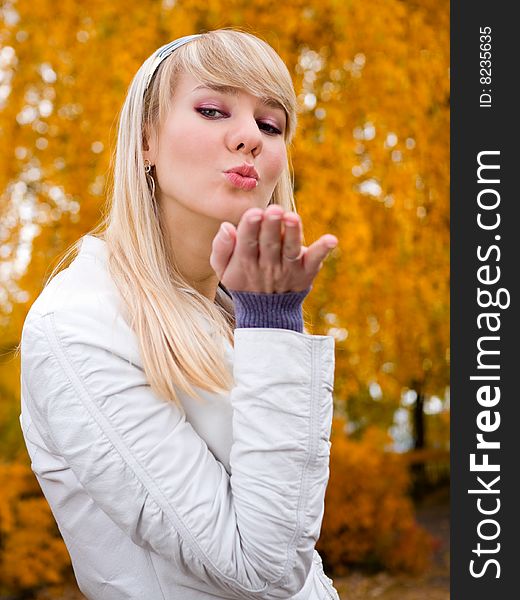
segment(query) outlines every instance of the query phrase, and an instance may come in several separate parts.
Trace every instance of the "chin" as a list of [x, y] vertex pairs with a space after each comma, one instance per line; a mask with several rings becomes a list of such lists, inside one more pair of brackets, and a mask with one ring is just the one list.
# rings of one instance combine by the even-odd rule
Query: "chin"
[[262, 202], [258, 202], [258, 199], [253, 199], [249, 196], [245, 195], [238, 198], [236, 197], [233, 202], [233, 206], [231, 208], [228, 204], [228, 210], [221, 211], [223, 221], [229, 222], [236, 226], [237, 226], [246, 211], [251, 208], [258, 208], [264, 211], [268, 204], [268, 201]]

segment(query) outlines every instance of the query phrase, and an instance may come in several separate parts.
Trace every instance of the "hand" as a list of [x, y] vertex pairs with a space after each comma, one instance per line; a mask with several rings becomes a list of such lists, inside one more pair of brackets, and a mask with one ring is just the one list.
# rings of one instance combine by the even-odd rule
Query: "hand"
[[[212, 244], [210, 264], [225, 287], [231, 290], [270, 293], [281, 293], [305, 290], [311, 286], [326, 257], [338, 243], [337, 237], [327, 233], [308, 247], [302, 246], [302, 226], [300, 216], [293, 212], [285, 212], [280, 205], [270, 205], [264, 210], [257, 208], [248, 209], [242, 216], [237, 228], [227, 222], [223, 223]], [[228, 240], [222, 231], [230, 233]]]

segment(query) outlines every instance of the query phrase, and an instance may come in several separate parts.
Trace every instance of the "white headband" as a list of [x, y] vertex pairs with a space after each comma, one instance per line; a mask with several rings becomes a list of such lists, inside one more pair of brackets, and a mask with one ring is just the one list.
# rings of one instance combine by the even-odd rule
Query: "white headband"
[[146, 80], [145, 93], [148, 88], [152, 78], [162, 61], [169, 56], [178, 48], [188, 42], [202, 35], [203, 34], [192, 34], [177, 39], [161, 47], [155, 52], [150, 72]]

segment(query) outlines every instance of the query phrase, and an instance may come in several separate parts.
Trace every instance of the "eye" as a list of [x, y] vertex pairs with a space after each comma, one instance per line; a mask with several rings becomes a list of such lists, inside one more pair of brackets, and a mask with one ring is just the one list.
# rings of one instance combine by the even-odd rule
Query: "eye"
[[279, 129], [268, 123], [261, 122], [260, 121], [259, 126], [263, 126], [267, 128], [269, 128], [264, 131], [272, 135], [279, 135], [282, 133]]
[[216, 112], [222, 114], [223, 114], [221, 111], [215, 108], [197, 108], [196, 110], [204, 116], [209, 116], [211, 119], [211, 116], [209, 115], [205, 115], [203, 111], [210, 112]]
[[[261, 129], [270, 135], [281, 135], [282, 132], [277, 128], [269, 123], [263, 122], [258, 123], [260, 129]], [[206, 117], [211, 119], [215, 119], [215, 116], [207, 113], [216, 113], [225, 114], [218, 109], [214, 108], [206, 108], [202, 107], [196, 109], [199, 113]]]

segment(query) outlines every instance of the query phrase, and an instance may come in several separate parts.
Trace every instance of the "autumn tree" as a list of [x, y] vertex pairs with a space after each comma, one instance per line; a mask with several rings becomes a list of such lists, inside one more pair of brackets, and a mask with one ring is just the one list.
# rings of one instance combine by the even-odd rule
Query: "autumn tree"
[[[298, 207], [303, 216], [307, 241], [328, 230], [341, 241], [306, 306], [317, 331], [331, 331], [337, 340], [337, 401], [350, 400], [349, 413], [361, 424], [366, 413], [388, 425], [404, 389], [416, 390], [416, 443], [422, 445], [422, 405], [427, 394], [443, 395], [448, 381], [448, 272], [449, 266], [448, 113], [448, 2], [377, 0], [371, 3], [326, 1], [318, 3], [295, 1], [275, 9], [269, 0], [226, 2], [226, 12], [220, 0], [202, 4], [193, 1], [136, 3], [131, 10], [94, 0], [83, 6], [69, 0], [60, 4], [59, 17], [49, 21], [50, 2], [42, 0], [35, 3], [4, 3], [3, 73], [11, 94], [3, 101], [0, 123], [6, 158], [0, 176], [2, 195], [1, 256], [8, 274], [2, 299], [8, 343], [15, 343], [26, 307], [33, 301], [52, 259], [98, 220], [103, 200], [116, 119], [126, 88], [141, 61], [159, 44], [183, 34], [226, 26], [242, 27], [263, 37], [280, 53], [292, 73], [300, 104], [300, 127], [292, 153], [296, 182]], [[29, 254], [31, 266], [19, 280], [13, 266]]]
[[415, 446], [427, 445], [432, 434], [446, 438], [448, 428], [440, 422], [428, 432], [424, 428], [424, 404], [432, 396], [444, 397], [449, 378], [449, 9], [448, 0], [349, 0], [294, 0], [284, 4], [266, 0], [242, 0], [106, 2], [91, 0], [87, 3], [2, 0], [0, 16], [0, 130], [3, 160], [0, 177], [0, 425], [5, 453], [12, 461], [23, 448], [17, 422], [19, 411], [19, 359], [14, 353], [26, 314], [57, 256], [99, 221], [107, 188], [118, 113], [131, 79], [143, 60], [161, 44], [185, 34], [232, 26], [260, 35], [278, 51], [291, 72], [299, 103], [299, 129], [290, 152], [295, 174], [296, 202], [302, 216], [307, 244], [326, 231], [338, 236], [339, 246], [326, 262], [305, 305], [314, 333], [329, 333], [336, 338], [335, 406], [359, 432], [375, 423], [387, 430], [406, 391], [414, 393]]

